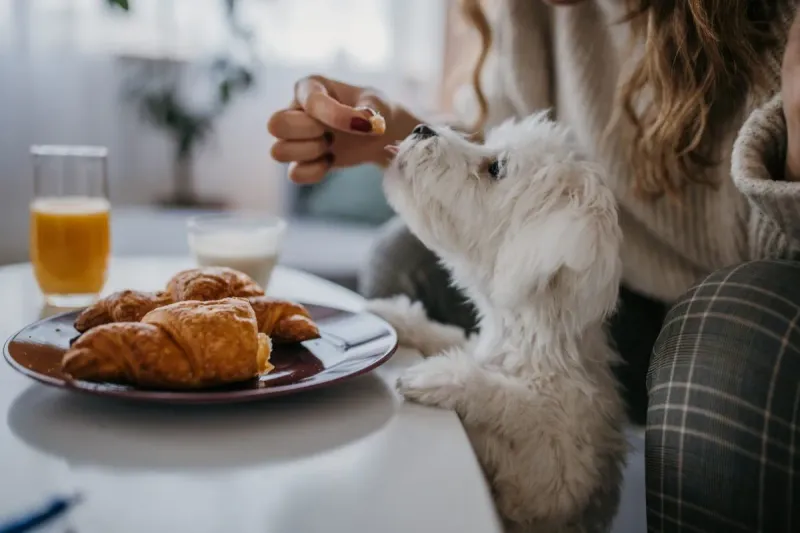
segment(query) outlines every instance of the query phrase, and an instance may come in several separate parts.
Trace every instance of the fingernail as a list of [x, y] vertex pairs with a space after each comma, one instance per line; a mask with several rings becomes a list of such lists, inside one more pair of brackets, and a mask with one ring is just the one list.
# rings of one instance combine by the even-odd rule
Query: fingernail
[[372, 131], [372, 127], [370, 121], [366, 119], [359, 117], [355, 117], [351, 120], [350, 127], [352, 130], [360, 132], [367, 133]]

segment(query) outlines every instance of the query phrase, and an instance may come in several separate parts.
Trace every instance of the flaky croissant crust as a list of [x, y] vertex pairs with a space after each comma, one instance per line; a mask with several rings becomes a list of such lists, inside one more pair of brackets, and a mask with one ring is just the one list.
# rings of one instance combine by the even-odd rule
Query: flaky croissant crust
[[262, 288], [243, 273], [224, 267], [203, 267], [179, 272], [168, 282], [166, 290], [155, 293], [127, 290], [115, 293], [100, 300], [80, 313], [73, 326], [81, 333], [101, 325], [116, 322], [138, 322], [148, 313], [171, 303], [190, 300], [205, 301], [231, 297], [247, 297], [256, 314], [260, 332], [265, 333], [278, 343], [294, 343], [318, 338], [320, 334], [309, 313], [301, 304], [266, 297]]
[[229, 298], [210, 302], [191, 301], [180, 302], [157, 308], [146, 315], [141, 322], [123, 322], [101, 325], [81, 336], [66, 353], [62, 361], [62, 371], [73, 379], [133, 384], [141, 387], [179, 389], [204, 388], [249, 380], [272, 369], [269, 360], [271, 345], [268, 337], [258, 331], [255, 313], [248, 302], [242, 299]]

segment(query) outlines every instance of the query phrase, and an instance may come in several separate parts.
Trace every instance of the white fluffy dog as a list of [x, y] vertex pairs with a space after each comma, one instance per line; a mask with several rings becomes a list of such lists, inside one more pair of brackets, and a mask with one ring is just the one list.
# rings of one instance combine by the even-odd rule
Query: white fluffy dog
[[402, 344], [417, 348], [428, 358], [402, 375], [397, 385], [407, 399], [456, 411], [461, 418], [493, 490], [497, 506], [509, 531], [552, 532], [607, 532], [617, 508], [626, 444], [623, 434], [624, 409], [610, 366], [617, 360], [604, 332], [603, 321], [615, 306], [621, 272], [619, 253], [621, 238], [614, 200], [598, 168], [576, 153], [565, 130], [540, 113], [519, 123], [507, 123], [490, 133], [485, 144], [474, 144], [451, 130], [420, 126], [394, 150], [397, 154], [384, 182], [387, 198], [418, 238], [439, 256], [457, 284], [474, 303], [480, 315], [480, 333], [468, 339], [461, 329], [429, 321], [421, 305], [404, 298], [371, 301], [369, 308], [396, 326]]

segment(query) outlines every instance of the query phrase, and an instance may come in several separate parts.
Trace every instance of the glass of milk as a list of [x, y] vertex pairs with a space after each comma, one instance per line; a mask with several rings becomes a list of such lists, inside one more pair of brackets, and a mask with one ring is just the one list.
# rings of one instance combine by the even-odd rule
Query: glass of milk
[[265, 215], [232, 214], [194, 216], [188, 220], [188, 241], [190, 249], [199, 266], [220, 266], [229, 267], [247, 274], [266, 289], [277, 261], [286, 227], [285, 221], [277, 217]]

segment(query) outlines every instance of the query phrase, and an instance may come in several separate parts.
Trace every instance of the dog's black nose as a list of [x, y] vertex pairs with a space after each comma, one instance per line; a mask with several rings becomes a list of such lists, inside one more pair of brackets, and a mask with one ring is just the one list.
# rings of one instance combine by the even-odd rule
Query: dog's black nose
[[421, 139], [425, 139], [436, 136], [437, 134], [432, 128], [425, 124], [421, 124], [416, 126], [412, 132], [412, 134]]

